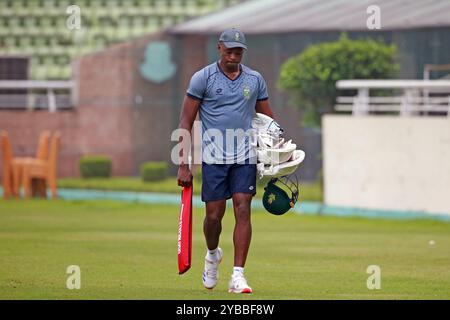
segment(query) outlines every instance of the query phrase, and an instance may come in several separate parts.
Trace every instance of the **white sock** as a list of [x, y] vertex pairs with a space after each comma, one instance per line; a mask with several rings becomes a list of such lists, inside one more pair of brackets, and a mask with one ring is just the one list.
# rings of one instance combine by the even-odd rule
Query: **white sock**
[[244, 267], [238, 267], [234, 266], [233, 269], [233, 276], [232, 274], [233, 278], [235, 276], [243, 276], [244, 274]]
[[207, 259], [210, 260], [215, 260], [217, 257], [218, 248], [211, 250], [208, 249], [207, 255]]

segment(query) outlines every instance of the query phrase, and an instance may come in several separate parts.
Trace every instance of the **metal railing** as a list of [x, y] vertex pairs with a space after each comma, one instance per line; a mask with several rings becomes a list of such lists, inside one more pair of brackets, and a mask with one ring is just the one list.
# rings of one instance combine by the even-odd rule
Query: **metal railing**
[[68, 109], [73, 108], [76, 104], [75, 83], [72, 81], [45, 81], [23, 80], [0, 80], [0, 109], [11, 109], [18, 110], [22, 109], [31, 110], [47, 109], [51, 112], [55, 112], [59, 109]]
[[[445, 114], [450, 117], [450, 80], [341, 80], [336, 83], [337, 88], [343, 90], [358, 90], [355, 96], [338, 96], [335, 107], [335, 111], [350, 112], [354, 115], [366, 115], [370, 113], [385, 112], [395, 112], [401, 115], [415, 115], [419, 114], [426, 115], [432, 113]], [[371, 96], [371, 91], [383, 89], [385, 91], [383, 96]], [[393, 90], [396, 94], [385, 95], [387, 90]]]

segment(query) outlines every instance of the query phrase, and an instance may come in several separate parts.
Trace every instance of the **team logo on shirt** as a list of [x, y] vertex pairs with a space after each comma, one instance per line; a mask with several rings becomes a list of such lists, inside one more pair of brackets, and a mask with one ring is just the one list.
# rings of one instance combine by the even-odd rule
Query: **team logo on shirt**
[[244, 98], [249, 99], [250, 99], [250, 87], [248, 86], [244, 86], [243, 88], [243, 92]]
[[222, 93], [222, 88], [218, 88], [216, 91], [217, 96], [218, 95], [221, 95]]

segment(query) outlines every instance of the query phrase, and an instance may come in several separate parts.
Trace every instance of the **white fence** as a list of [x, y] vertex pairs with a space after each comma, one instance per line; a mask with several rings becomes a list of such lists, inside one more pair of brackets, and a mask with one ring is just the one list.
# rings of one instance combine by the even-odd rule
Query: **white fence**
[[30, 110], [43, 109], [47, 109], [51, 112], [55, 112], [59, 109], [64, 109], [73, 108], [76, 104], [75, 83], [72, 81], [44, 81], [22, 80], [0, 80], [0, 109], [10, 109], [15, 110], [26, 109]]
[[[341, 80], [336, 83], [337, 88], [343, 90], [357, 90], [356, 96], [341, 96], [337, 97], [336, 111], [345, 112], [352, 112], [353, 115], [365, 115], [380, 112], [385, 113], [394, 112], [403, 115], [418, 115], [441, 114], [450, 116], [450, 80]], [[371, 92], [379, 90], [383, 90], [383, 95], [375, 96], [371, 96]], [[389, 91], [388, 95], [385, 94]]]

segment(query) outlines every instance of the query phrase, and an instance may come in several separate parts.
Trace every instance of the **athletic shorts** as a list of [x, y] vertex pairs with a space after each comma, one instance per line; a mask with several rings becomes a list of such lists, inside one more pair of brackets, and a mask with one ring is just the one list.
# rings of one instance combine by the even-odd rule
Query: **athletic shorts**
[[202, 163], [202, 201], [205, 202], [227, 199], [231, 198], [234, 193], [248, 193], [254, 196], [256, 193], [256, 164], [210, 164]]

